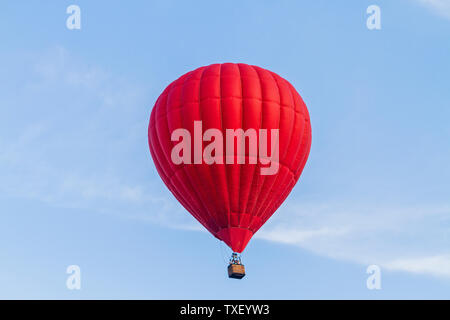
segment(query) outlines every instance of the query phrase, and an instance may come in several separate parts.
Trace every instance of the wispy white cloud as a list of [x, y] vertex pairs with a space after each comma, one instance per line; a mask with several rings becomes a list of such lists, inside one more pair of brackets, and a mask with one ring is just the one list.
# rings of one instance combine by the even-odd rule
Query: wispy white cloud
[[450, 278], [450, 254], [444, 254], [440, 255], [424, 256], [412, 258], [397, 259], [384, 263], [384, 267], [391, 270], [400, 271], [405, 271], [418, 274], [429, 274], [442, 277]]
[[362, 206], [348, 205], [298, 205], [289, 203], [272, 217], [273, 221], [269, 221], [254, 237], [257, 238], [287, 244], [295, 245], [312, 252], [333, 258], [367, 265], [372, 264], [377, 264], [389, 270], [421, 273], [436, 276], [450, 277], [449, 259], [450, 255], [450, 206], [446, 205], [439, 206], [395, 207], [380, 207], [375, 204]]
[[315, 239], [322, 238], [322, 239], [326, 238], [330, 239], [344, 235], [349, 232], [344, 228], [338, 228], [322, 227], [318, 229], [314, 229], [310, 230], [306, 229], [293, 229], [292, 226], [288, 227], [284, 227], [280, 225], [275, 225], [275, 227], [257, 234], [256, 237], [267, 240], [272, 241], [288, 244], [301, 245]]
[[433, 11], [445, 17], [450, 19], [450, 0], [415, 0], [428, 7]]

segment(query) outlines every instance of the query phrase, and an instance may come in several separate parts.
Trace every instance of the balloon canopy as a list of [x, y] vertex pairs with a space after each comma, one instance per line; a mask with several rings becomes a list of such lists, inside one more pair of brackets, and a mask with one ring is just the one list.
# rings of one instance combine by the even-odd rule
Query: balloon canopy
[[300, 177], [308, 157], [311, 144], [311, 129], [308, 111], [300, 95], [289, 82], [272, 72], [256, 66], [241, 64], [225, 63], [201, 67], [185, 74], [170, 84], [158, 98], [151, 113], [148, 134], [150, 151], [160, 177], [179, 202], [213, 235], [224, 242], [235, 252], [242, 252], [251, 238], [282, 204]]

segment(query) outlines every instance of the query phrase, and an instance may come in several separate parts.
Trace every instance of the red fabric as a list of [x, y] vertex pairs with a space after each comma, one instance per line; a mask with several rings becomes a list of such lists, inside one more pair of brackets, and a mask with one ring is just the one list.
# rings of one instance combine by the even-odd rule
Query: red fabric
[[[290, 83], [273, 72], [252, 65], [225, 63], [201, 67], [182, 76], [170, 84], [159, 97], [151, 113], [148, 134], [150, 150], [158, 172], [165, 184], [183, 206], [208, 230], [215, 236], [226, 243], [236, 252], [242, 252], [253, 235], [271, 216], [283, 202], [299, 179], [308, 157], [311, 144], [311, 129], [308, 111], [301, 97]], [[225, 129], [252, 128], [279, 129], [279, 169], [276, 175], [260, 175], [261, 163], [249, 164], [248, 157], [245, 164], [220, 164], [185, 164], [175, 165], [171, 159], [171, 151], [176, 142], [171, 142], [171, 133], [178, 128], [186, 128], [194, 137], [193, 126], [195, 121], [202, 121], [203, 132], [209, 128], [217, 128], [222, 131], [225, 139]], [[203, 148], [210, 143], [203, 141]]]

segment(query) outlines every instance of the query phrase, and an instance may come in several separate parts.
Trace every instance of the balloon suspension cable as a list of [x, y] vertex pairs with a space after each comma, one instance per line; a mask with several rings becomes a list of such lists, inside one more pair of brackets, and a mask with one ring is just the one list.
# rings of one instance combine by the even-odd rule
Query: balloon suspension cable
[[229, 261], [229, 264], [232, 265], [242, 265], [241, 258], [240, 254], [238, 253], [233, 252]]

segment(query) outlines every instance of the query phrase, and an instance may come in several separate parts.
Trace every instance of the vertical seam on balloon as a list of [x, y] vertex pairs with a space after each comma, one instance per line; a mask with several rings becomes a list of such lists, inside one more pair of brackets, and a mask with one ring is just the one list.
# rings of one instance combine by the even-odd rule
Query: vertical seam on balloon
[[[253, 169], [252, 174], [252, 178], [247, 184], [248, 188], [248, 192], [245, 188], [247, 194], [245, 202], [242, 208], [241, 212], [246, 214], [250, 216], [247, 209], [253, 180], [254, 173], [256, 169], [256, 165], [252, 165], [248, 167]], [[242, 103], [243, 111], [244, 113], [244, 109], [248, 109], [248, 104], [247, 107], [244, 107], [244, 104], [247, 99], [244, 98], [243, 89], [243, 83], [244, 83], [242, 75], [242, 70], [241, 68], [242, 64], [238, 64], [238, 66], [241, 78], [241, 87]], [[250, 155], [248, 155], [248, 159], [250, 163]], [[258, 138], [258, 131], [256, 134], [257, 140]], [[249, 149], [250, 151], [250, 146]]]
[[[225, 179], [224, 179], [226, 186], [225, 191], [226, 189], [227, 194], [228, 208], [226, 208], [227, 210], [227, 215], [228, 225], [227, 223], [228, 229], [231, 225], [231, 204], [229, 188], [228, 181], [228, 173], [226, 161], [226, 155], [224, 158]], [[222, 68], [222, 64], [220, 64], [219, 67], [219, 98], [220, 96], [219, 103], [220, 115], [220, 119], [222, 134], [224, 134], [223, 119], [222, 95], [221, 80]]]
[[[188, 179], [190, 184], [192, 188], [192, 193], [196, 195], [199, 199], [201, 203], [204, 208], [204, 212], [208, 215], [210, 219], [207, 221], [205, 221], [205, 225], [211, 223], [216, 226], [216, 229], [219, 230], [220, 228], [217, 224], [217, 223], [213, 216], [210, 212], [207, 204], [205, 204], [204, 200], [201, 194], [199, 195], [195, 192], [196, 188], [192, 185], [190, 180]], [[201, 70], [199, 82], [199, 90], [198, 94], [200, 98], [200, 92], [202, 77], [207, 67], [206, 67]], [[198, 175], [199, 171], [196, 167], [194, 163], [193, 165], [193, 169], [196, 173], [197, 177], [202, 175]], [[188, 76], [184, 81], [182, 87], [183, 91], [187, 81]], [[186, 166], [183, 166], [183, 170], [185, 173], [189, 178], [189, 174], [185, 170]], [[182, 109], [184, 108], [180, 108], [180, 115], [183, 119]], [[199, 113], [201, 113], [200, 109], [200, 99], [198, 103]], [[192, 145], [192, 140], [191, 142], [191, 147]], [[201, 114], [200, 115], [200, 120], [201, 118]]]
[[[269, 72], [276, 83], [279, 94], [279, 103], [280, 109], [279, 107], [280, 112], [279, 119], [279, 123], [278, 127], [281, 132], [280, 124], [281, 126], [281, 115], [282, 109], [281, 104], [282, 106], [281, 92], [277, 77], [276, 78], [273, 72]], [[271, 209], [271, 203], [267, 204], [268, 198], [268, 196], [264, 201], [263, 205], [261, 207], [261, 211], [260, 218], [266, 221], [268, 220], [267, 213], [268, 209]], [[276, 184], [281, 176], [279, 171], [274, 181], [272, 187], [271, 191], [270, 189], [269, 196], [271, 192]], [[281, 158], [279, 158], [279, 162], [281, 163]], [[292, 133], [291, 131], [291, 135], [288, 137], [291, 137]], [[285, 179], [281, 180], [283, 182], [284, 180]], [[278, 143], [279, 145], [279, 140]]]
[[[260, 90], [261, 103], [260, 118], [260, 124], [259, 129], [261, 129], [263, 125], [263, 116], [264, 112], [263, 109], [264, 105], [263, 94], [263, 90], [261, 78], [255, 66], [250, 66], [254, 71], [256, 74], [258, 78]], [[252, 212], [249, 212], [251, 219], [250, 217], [249, 227], [253, 224], [255, 217], [253, 213], [254, 213], [255, 207], [259, 198], [261, 188], [260, 188], [255, 200], [253, 202]], [[256, 175], [258, 181], [261, 177], [260, 171], [261, 169], [261, 165], [257, 161], [257, 165], [253, 173], [251, 188], [252, 188], [254, 183], [256, 183], [255, 181], [255, 177]], [[260, 138], [258, 133], [258, 135], [258, 144], [259, 144], [259, 140]], [[258, 147], [259, 150], [259, 145]], [[259, 169], [259, 173], [258, 172]]]
[[[286, 150], [282, 157], [280, 155], [280, 163], [282, 158], [284, 162], [284, 157], [285, 157], [289, 149], [290, 144], [292, 140], [293, 131], [295, 126], [295, 108], [293, 99], [292, 94], [288, 86], [285, 84], [290, 97], [291, 97], [292, 106], [292, 110], [294, 113], [292, 128], [291, 128], [288, 142], [286, 145]], [[274, 78], [276, 78], [277, 86], [279, 86], [278, 80], [283, 81], [287, 81], [279, 77], [274, 75], [273, 74]], [[281, 90], [280, 92], [280, 107], [281, 105]]]
[[[228, 186], [227, 179], [228, 179], [226, 166], [226, 162], [224, 156], [225, 152], [222, 152], [222, 163], [217, 164], [216, 168], [216, 172], [220, 182], [215, 184], [216, 193], [221, 200], [220, 201], [222, 205], [217, 204], [218, 213], [216, 217], [220, 217], [220, 221], [222, 224], [218, 227], [221, 229], [226, 228], [229, 224], [230, 202], [229, 204]], [[222, 130], [222, 135], [224, 134], [223, 129], [222, 117], [221, 96], [220, 94], [221, 92], [220, 73], [221, 65], [216, 63], [216, 66], [219, 66], [219, 73], [218, 77], [219, 83], [218, 87], [219, 91], [219, 96], [217, 100], [219, 104], [218, 118], [220, 122], [219, 128], [216, 129]], [[222, 223], [224, 214], [226, 218], [226, 224]], [[211, 175], [213, 173], [212, 166], [210, 166]], [[225, 188], [222, 187], [225, 185]], [[224, 192], [221, 191], [224, 189]]]
[[[286, 153], [289, 151], [291, 146], [293, 134], [293, 130], [295, 129], [296, 115], [295, 104], [295, 100], [289, 84], [287, 80], [280, 78], [280, 79], [285, 85], [289, 94], [291, 100], [291, 104], [294, 112], [294, 119], [291, 133], [289, 137], [289, 141], [287, 144], [286, 149]], [[296, 182], [295, 172], [293, 176], [294, 183], [292, 187], [287, 183], [284, 189], [280, 194], [280, 198], [271, 210], [273, 211], [268, 218], [274, 213], [283, 202], [292, 189]], [[293, 171], [289, 166], [286, 166], [292, 173]], [[283, 201], [279, 200], [283, 198]], [[283, 157], [283, 161], [284, 163], [284, 159]]]
[[[239, 167], [239, 173], [238, 194], [238, 208], [237, 212], [238, 216], [237, 215], [238, 223], [238, 228], [240, 225], [241, 217], [240, 206], [241, 194], [241, 190], [242, 166], [245, 165], [245, 136], [243, 137], [244, 141], [242, 142], [244, 145], [244, 164], [241, 164], [237, 167]], [[244, 106], [243, 91], [243, 83], [242, 79], [239, 65], [237, 65], [236, 64], [239, 75], [240, 82], [241, 96], [241, 104], [240, 108], [241, 116], [241, 126], [243, 130], [244, 128], [244, 109], [243, 111]]]
[[[213, 196], [214, 206], [212, 214], [214, 214], [214, 218], [213, 216], [210, 217], [214, 219], [219, 231], [222, 226], [218, 225], [219, 219], [216, 218], [218, 218], [218, 214], [217, 210], [219, 206], [219, 202], [218, 204], [217, 199], [218, 192], [216, 187], [214, 183], [212, 183], [211, 186], [214, 191], [215, 196]], [[199, 106], [199, 111], [200, 119], [203, 123], [202, 108], [202, 102], [201, 95], [202, 81], [203, 75], [206, 70], [209, 66], [204, 68], [200, 76], [199, 83], [199, 90], [198, 94]], [[211, 169], [211, 165], [206, 165], [207, 170], [203, 170], [208, 176], [209, 181], [213, 182], [212, 174]], [[199, 169], [201, 170], [205, 167], [202, 165], [203, 166]], [[202, 149], [202, 159], [203, 157], [203, 147]]]
[[[276, 176], [273, 180], [269, 190], [266, 193], [266, 198], [262, 200], [262, 202], [258, 209], [260, 209], [255, 214], [263, 220], [264, 218], [261, 214], [265, 212], [264, 207], [265, 206], [274, 187], [275, 183], [278, 179], [279, 175], [279, 171]], [[281, 94], [280, 89], [276, 80], [272, 73], [269, 70], [268, 72], [271, 76], [277, 87], [279, 99], [278, 104], [279, 116], [278, 127], [277, 125], [278, 130], [280, 130], [281, 118]], [[267, 182], [271, 180], [272, 179], [265, 179], [264, 185], [262, 186], [264, 190], [264, 186]], [[279, 148], [279, 142], [280, 138], [276, 143], [277, 143]], [[272, 143], [271, 145], [271, 150], [272, 148]]]
[[[278, 171], [277, 176], [272, 183], [271, 189], [269, 190], [267, 194], [268, 196], [264, 199], [263, 199], [259, 210], [260, 212], [255, 213], [263, 220], [265, 219], [264, 215], [268, 206], [270, 206], [265, 204], [268, 202], [269, 197], [268, 197], [271, 193], [277, 181], [280, 176]], [[281, 130], [280, 126], [281, 122], [281, 111], [282, 113], [281, 103], [282, 99], [281, 98], [281, 91], [278, 83], [276, 78], [275, 77], [272, 72], [269, 71], [269, 73], [272, 77], [277, 87], [279, 98], [279, 118], [278, 129]], [[277, 142], [279, 146], [279, 138]], [[279, 162], [281, 162], [281, 159], [279, 159]]]
[[[258, 213], [259, 213], [261, 207], [262, 206], [258, 205], [260, 201], [259, 202], [260, 198], [264, 192], [264, 187], [266, 184], [267, 178], [264, 174], [263, 179], [263, 181], [261, 185], [260, 191], [255, 202], [255, 205], [253, 209], [253, 213], [254, 217], [256, 217], [260, 218]], [[260, 75], [258, 71], [259, 68], [255, 69], [257, 70], [258, 76], [261, 82], [262, 83]], [[264, 98], [263, 100], [262, 98], [263, 102], [262, 106], [264, 106]], [[267, 140], [269, 137], [267, 134], [266, 136]], [[262, 110], [262, 114], [264, 114], [263, 108]], [[262, 91], [262, 85], [261, 87], [261, 93]], [[260, 173], [259, 171], [260, 176], [261, 176], [261, 172]], [[260, 167], [260, 172], [261, 170], [261, 168]], [[269, 150], [266, 151], [269, 152]]]

